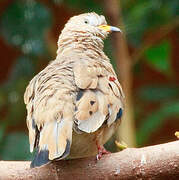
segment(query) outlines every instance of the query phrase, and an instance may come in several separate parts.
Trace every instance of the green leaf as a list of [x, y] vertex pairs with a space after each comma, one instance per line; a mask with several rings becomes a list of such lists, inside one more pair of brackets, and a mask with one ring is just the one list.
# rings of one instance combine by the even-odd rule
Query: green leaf
[[140, 89], [139, 89], [138, 93], [140, 98], [147, 101], [156, 102], [160, 101], [161, 102], [165, 101], [171, 98], [176, 98], [178, 96], [179, 88], [179, 87], [174, 86], [158, 85], [147, 85], [149, 86], [145, 86]]
[[162, 43], [157, 45], [150, 48], [145, 51], [146, 61], [149, 65], [158, 71], [167, 75], [169, 75], [171, 73], [171, 69], [170, 58], [171, 50], [170, 43], [167, 41], [162, 42]]
[[31, 155], [29, 151], [29, 147], [28, 138], [24, 133], [12, 133], [8, 135], [3, 139], [3, 141], [0, 146], [0, 155], [3, 160], [29, 160], [31, 159]]
[[164, 104], [160, 109], [156, 111], [151, 113], [146, 119], [143, 119], [143, 122], [140, 127], [137, 131], [137, 144], [140, 146], [146, 142], [148, 142], [147, 141], [152, 133], [156, 131], [160, 128], [162, 124], [167, 118], [175, 116], [179, 116], [179, 101], [174, 101], [176, 102], [172, 102]]

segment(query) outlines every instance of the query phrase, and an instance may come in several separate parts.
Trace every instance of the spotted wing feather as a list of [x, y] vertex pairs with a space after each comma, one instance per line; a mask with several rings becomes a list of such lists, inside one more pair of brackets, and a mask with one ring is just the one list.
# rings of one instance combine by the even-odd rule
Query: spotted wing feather
[[[75, 121], [79, 130], [89, 133], [95, 132], [97, 130], [102, 126], [106, 120], [109, 127], [116, 119], [117, 115], [120, 109], [123, 109], [123, 100], [124, 96], [121, 87], [113, 70], [109, 62], [92, 64], [92, 63], [88, 64], [82, 63], [78, 63], [74, 68], [75, 82], [79, 89], [77, 96], [76, 107], [75, 117]], [[110, 77], [113, 77], [114, 81], [110, 81]]]

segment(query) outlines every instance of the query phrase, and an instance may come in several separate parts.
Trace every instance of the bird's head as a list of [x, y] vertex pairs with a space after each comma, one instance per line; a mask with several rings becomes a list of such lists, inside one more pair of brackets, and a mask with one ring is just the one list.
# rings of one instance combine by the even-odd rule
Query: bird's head
[[70, 19], [65, 26], [64, 30], [62, 31], [72, 31], [77, 33], [78, 35], [78, 32], [82, 34], [85, 33], [86, 35], [90, 35], [97, 36], [103, 39], [112, 31], [120, 32], [122, 31], [118, 28], [113, 26], [107, 25], [107, 23], [104, 16], [96, 14], [97, 13], [91, 12], [93, 13], [86, 13], [75, 16], [74, 16], [71, 18]]
[[98, 54], [102, 53], [102, 48], [103, 50], [104, 45], [103, 41], [111, 31], [122, 32], [119, 28], [112, 26], [107, 25], [107, 23], [104, 16], [96, 14], [97, 13], [91, 12], [93, 13], [88, 13], [77, 15], [79, 16], [74, 16], [71, 18], [69, 20], [66, 24], [59, 37], [57, 54], [59, 54], [64, 51], [63, 50], [68, 48], [77, 49], [86, 49], [98, 52]]

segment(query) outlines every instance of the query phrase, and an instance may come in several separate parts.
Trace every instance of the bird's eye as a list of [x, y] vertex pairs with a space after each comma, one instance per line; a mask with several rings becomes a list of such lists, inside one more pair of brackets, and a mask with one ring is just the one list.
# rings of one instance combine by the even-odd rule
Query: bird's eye
[[89, 24], [89, 22], [86, 18], [84, 21], [85, 24]]

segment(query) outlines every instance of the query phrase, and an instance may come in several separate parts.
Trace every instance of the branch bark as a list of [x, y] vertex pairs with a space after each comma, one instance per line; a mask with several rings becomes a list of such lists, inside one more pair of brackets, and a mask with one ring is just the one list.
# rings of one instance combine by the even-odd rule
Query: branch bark
[[102, 159], [96, 162], [94, 157], [72, 160], [66, 160], [55, 162], [49, 164], [38, 168], [30, 169], [30, 162], [16, 161], [0, 161], [0, 179], [5, 180], [23, 179], [24, 180], [37, 180], [44, 179], [42, 180], [57, 179], [76, 179], [80, 180], [103, 179], [149, 179], [153, 180], [160, 179], [179, 179], [179, 141], [175, 141], [169, 143], [158, 145], [141, 148], [129, 148], [117, 153], [115, 153], [103, 156]]

